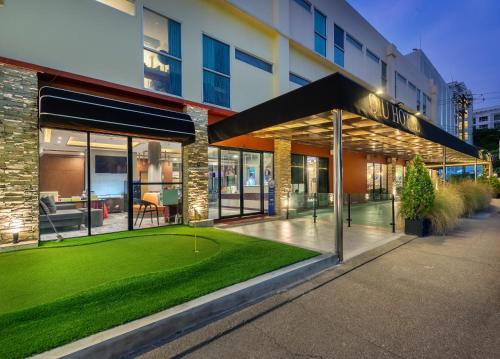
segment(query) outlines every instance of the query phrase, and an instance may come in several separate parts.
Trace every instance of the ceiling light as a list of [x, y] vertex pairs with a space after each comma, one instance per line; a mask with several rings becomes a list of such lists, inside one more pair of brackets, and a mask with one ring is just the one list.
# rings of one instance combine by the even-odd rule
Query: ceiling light
[[376, 92], [377, 95], [381, 95], [385, 92], [381, 89], [377, 89]]
[[415, 114], [416, 116], [420, 116], [421, 114], [418, 110]]
[[45, 128], [44, 131], [44, 142], [46, 143], [50, 143], [51, 141], [51, 131], [53, 131], [49, 128]]

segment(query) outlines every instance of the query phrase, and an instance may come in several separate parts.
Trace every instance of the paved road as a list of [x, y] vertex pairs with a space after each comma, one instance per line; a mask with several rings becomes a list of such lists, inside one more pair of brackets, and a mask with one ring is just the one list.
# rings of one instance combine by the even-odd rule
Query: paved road
[[152, 346], [141, 357], [146, 358], [186, 357], [191, 358], [396, 358], [454, 358], [500, 358], [500, 201], [496, 200], [495, 213], [489, 218], [466, 219], [453, 235], [414, 240], [351, 271], [357, 264], [356, 259], [336, 269], [325, 273], [302, 285], [269, 298], [264, 301], [193, 332], [169, 343]]

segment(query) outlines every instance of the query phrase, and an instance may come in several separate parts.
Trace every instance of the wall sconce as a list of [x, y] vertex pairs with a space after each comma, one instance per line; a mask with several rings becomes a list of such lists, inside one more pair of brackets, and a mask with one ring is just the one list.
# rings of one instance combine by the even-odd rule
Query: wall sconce
[[22, 223], [19, 219], [12, 219], [10, 223], [10, 229], [13, 236], [13, 241], [11, 241], [15, 244], [19, 242], [19, 234]]

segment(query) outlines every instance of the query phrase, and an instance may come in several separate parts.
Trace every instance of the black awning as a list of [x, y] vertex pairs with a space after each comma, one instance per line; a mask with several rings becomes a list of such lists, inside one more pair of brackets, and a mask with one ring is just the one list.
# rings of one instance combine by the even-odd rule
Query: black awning
[[239, 113], [235, 114], [209, 126], [208, 133], [210, 143], [222, 141], [227, 139], [309, 116], [326, 112], [335, 109], [344, 110], [381, 123], [445, 146], [465, 154], [479, 158], [478, 150], [473, 146], [461, 140], [422, 118], [410, 113], [400, 106], [378, 96], [360, 84], [339, 73], [335, 73], [328, 76]]
[[195, 131], [193, 121], [189, 115], [183, 113], [97, 96], [44, 85], [39, 92], [39, 113], [40, 125], [68, 129], [113, 133], [162, 139], [187, 143], [193, 142], [195, 138]]

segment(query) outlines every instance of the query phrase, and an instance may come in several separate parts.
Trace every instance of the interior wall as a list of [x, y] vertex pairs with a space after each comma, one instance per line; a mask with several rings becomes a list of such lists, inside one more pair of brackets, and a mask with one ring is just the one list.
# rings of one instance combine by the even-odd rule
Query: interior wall
[[343, 193], [367, 193], [367, 161], [365, 153], [357, 152], [343, 151]]
[[85, 162], [83, 156], [74, 156], [47, 154], [43, 154], [40, 158], [40, 191], [59, 191], [59, 196], [63, 197], [80, 196], [85, 188]]
[[90, 162], [91, 182], [91, 191], [98, 195], [122, 195], [126, 189], [124, 184], [127, 180], [127, 173], [95, 173], [95, 156], [98, 155], [108, 156], [127, 157], [127, 152], [98, 150], [93, 148], [91, 150]]

